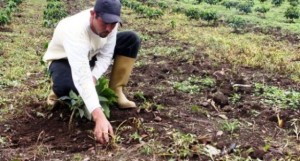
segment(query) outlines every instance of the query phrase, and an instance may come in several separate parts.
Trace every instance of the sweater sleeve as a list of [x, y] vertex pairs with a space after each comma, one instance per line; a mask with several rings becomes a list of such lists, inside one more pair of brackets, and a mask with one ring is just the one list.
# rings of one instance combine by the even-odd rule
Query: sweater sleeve
[[106, 44], [100, 49], [98, 54], [96, 55], [97, 59], [97, 60], [95, 63], [95, 65], [92, 71], [92, 75], [97, 79], [99, 79], [105, 71], [106, 71], [110, 64], [113, 56], [116, 43], [117, 31], [118, 25], [116, 25], [116, 26], [109, 35], [108, 35]]
[[77, 39], [66, 38], [63, 42], [63, 45], [65, 50], [67, 54], [68, 60], [71, 67], [73, 81], [75, 86], [83, 100], [89, 112], [91, 113], [97, 108], [101, 108], [101, 105], [100, 105], [98, 96], [93, 82], [92, 73], [90, 69], [88, 57], [89, 47], [88, 43], [83, 40]]

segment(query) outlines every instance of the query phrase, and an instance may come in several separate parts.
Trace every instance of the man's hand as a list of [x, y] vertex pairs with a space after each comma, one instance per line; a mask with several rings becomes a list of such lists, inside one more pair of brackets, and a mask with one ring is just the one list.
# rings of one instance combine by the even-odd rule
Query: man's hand
[[101, 144], [105, 144], [108, 143], [109, 139], [109, 135], [113, 136], [113, 130], [111, 125], [107, 119], [106, 118], [103, 112], [99, 107], [92, 112], [93, 119], [95, 123], [94, 133], [95, 139], [101, 143]]

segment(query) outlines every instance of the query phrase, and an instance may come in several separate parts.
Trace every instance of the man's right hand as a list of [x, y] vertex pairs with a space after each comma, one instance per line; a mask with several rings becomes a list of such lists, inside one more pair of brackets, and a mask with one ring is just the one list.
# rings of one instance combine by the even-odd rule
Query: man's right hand
[[95, 123], [94, 133], [95, 139], [101, 143], [101, 144], [105, 144], [108, 143], [109, 139], [109, 135], [113, 136], [113, 129], [111, 125], [107, 119], [106, 118], [103, 112], [100, 108], [97, 108], [92, 112], [92, 116]]

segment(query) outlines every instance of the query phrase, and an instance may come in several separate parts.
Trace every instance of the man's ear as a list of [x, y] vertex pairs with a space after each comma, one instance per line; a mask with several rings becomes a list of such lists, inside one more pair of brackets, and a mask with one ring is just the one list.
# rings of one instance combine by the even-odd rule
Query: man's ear
[[96, 16], [96, 12], [93, 10], [90, 11], [91, 16], [97, 17]]

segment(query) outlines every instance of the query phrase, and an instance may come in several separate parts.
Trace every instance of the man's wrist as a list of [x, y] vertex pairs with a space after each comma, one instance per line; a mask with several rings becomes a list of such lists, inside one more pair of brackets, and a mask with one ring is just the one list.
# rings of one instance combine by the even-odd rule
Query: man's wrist
[[92, 116], [92, 117], [95, 123], [97, 120], [104, 118], [102, 117], [106, 117], [105, 116], [101, 108], [95, 108], [97, 109], [93, 110], [92, 114], [91, 112]]

